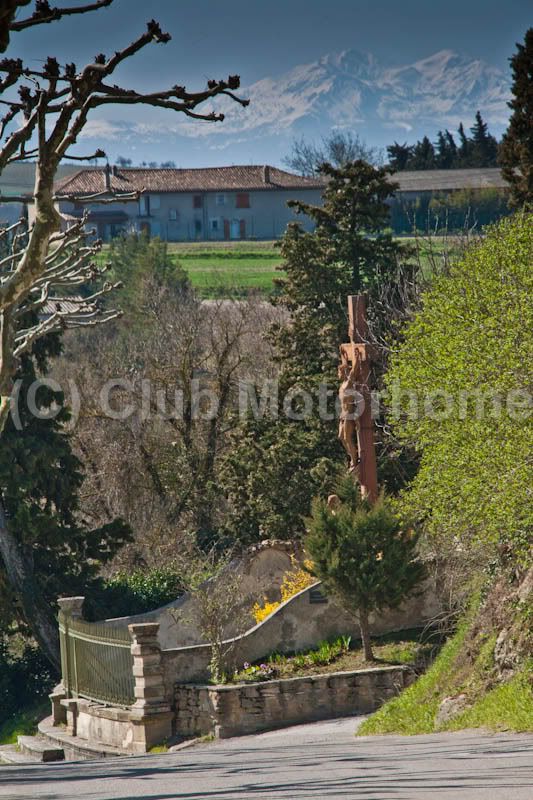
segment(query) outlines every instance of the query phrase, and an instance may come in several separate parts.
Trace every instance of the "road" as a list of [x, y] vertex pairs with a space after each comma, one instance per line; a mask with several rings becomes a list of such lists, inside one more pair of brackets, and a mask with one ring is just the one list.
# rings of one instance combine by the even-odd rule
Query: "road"
[[454, 734], [408, 737], [368, 737], [356, 739], [353, 734], [358, 720], [353, 718], [297, 727], [269, 733], [201, 745], [171, 754], [45, 766], [5, 767], [0, 770], [0, 797], [9, 799], [42, 800], [200, 800], [327, 800], [334, 798], [362, 800], [533, 800], [533, 735], [483, 734], [471, 731]]

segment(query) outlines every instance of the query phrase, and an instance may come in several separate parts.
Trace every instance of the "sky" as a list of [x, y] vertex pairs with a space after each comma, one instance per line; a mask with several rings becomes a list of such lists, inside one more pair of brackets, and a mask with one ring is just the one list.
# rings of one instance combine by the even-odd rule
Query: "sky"
[[[80, 66], [99, 52], [109, 53], [127, 44], [142, 31], [148, 18], [154, 17], [174, 37], [167, 45], [153, 45], [141, 55], [130, 60], [117, 77], [123, 83], [147, 91], [178, 83], [194, 90], [204, 87], [207, 78], [220, 78], [237, 73], [245, 86], [267, 77], [275, 78], [297, 65], [310, 63], [327, 54], [353, 48], [371, 53], [384, 64], [399, 65], [425, 58], [440, 50], [450, 49], [508, 71], [507, 60], [531, 23], [531, 3], [526, 0], [448, 0], [439, 3], [424, 0], [283, 0], [150, 0], [116, 0], [111, 7], [82, 17], [65, 18], [60, 22], [14, 35], [9, 55], [22, 57], [31, 65], [36, 65], [49, 54], [54, 54], [62, 61], [74, 61]], [[121, 149], [136, 159], [150, 158], [149, 141], [144, 149], [116, 136], [117, 141], [105, 143], [115, 155]], [[173, 159], [172, 142], [158, 141], [156, 159]], [[125, 114], [125, 119], [144, 120], [149, 111], [138, 108]], [[249, 162], [253, 148], [247, 145], [243, 153], [243, 163]], [[193, 161], [198, 162], [202, 157], [197, 143]], [[65, 1], [58, 4], [81, 5], [84, 0]], [[106, 110], [109, 119], [116, 119], [116, 111]], [[187, 162], [187, 154], [182, 152], [178, 160]]]

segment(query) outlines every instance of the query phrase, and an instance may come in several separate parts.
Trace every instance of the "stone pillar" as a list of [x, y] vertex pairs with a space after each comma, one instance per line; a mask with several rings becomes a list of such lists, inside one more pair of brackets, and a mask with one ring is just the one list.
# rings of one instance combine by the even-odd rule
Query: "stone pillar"
[[[76, 736], [77, 718], [77, 701], [71, 699], [63, 683], [56, 687], [53, 693], [49, 695], [52, 705], [52, 716], [54, 725], [66, 724], [68, 734]], [[65, 626], [68, 631], [69, 620], [83, 619], [82, 609], [85, 598], [81, 596], [74, 597], [58, 598], [57, 602], [60, 610], [65, 615]], [[69, 670], [73, 670], [70, 661], [68, 646], [63, 660], [62, 661], [63, 668], [67, 670], [67, 675], [62, 675], [62, 679], [68, 687], [69, 681]]]
[[160, 623], [141, 623], [128, 625], [132, 639], [133, 673], [135, 680], [135, 702], [131, 708], [131, 720], [133, 727], [133, 739], [131, 746], [134, 753], [146, 753], [152, 746], [162, 743], [172, 735], [172, 714], [165, 693], [161, 655], [161, 650], [157, 637]]
[[82, 609], [85, 598], [82, 596], [73, 597], [59, 598], [57, 602], [60, 609], [65, 615], [73, 619], [83, 619]]
[[48, 695], [51, 703], [53, 725], [56, 726], [67, 723], [66, 707], [60, 702], [66, 699], [66, 693], [62, 684], [58, 684], [52, 693]]

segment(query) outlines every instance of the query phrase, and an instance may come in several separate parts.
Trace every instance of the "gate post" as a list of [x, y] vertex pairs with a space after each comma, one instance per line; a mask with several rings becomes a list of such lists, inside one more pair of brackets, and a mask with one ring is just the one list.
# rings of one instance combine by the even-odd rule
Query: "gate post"
[[76, 597], [58, 598], [57, 602], [60, 610], [60, 623], [63, 622], [64, 628], [64, 633], [60, 632], [60, 640], [62, 681], [49, 696], [52, 706], [53, 725], [57, 725], [67, 722], [71, 728], [75, 729], [74, 712], [67, 701], [72, 695], [73, 679], [75, 675], [75, 666], [72, 662], [71, 643], [69, 636], [69, 620], [82, 618], [82, 609], [85, 598], [81, 596]]
[[133, 673], [135, 680], [134, 694], [136, 699], [131, 709], [131, 719], [133, 726], [133, 735], [132, 750], [137, 753], [145, 753], [153, 746], [161, 743], [172, 735], [172, 721], [173, 715], [165, 695], [164, 678], [161, 660], [161, 648], [157, 638], [160, 623], [137, 623], [128, 626], [132, 640], [131, 652], [133, 657]]

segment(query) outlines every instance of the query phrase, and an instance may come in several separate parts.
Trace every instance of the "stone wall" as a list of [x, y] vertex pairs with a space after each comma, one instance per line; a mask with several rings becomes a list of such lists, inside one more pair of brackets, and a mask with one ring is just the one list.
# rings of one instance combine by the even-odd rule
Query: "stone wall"
[[[361, 638], [357, 619], [323, 596], [320, 591], [320, 583], [316, 583], [285, 602], [268, 618], [233, 641], [230, 651], [229, 667], [240, 666], [246, 661], [253, 663], [274, 652], [289, 654], [314, 648], [320, 641], [350, 634], [354, 640]], [[428, 580], [421, 593], [409, 598], [400, 608], [370, 615], [370, 626], [372, 635], [376, 636], [404, 629], [422, 627], [439, 613], [440, 608], [433, 582]], [[187, 647], [164, 649], [161, 655], [166, 699], [170, 701], [175, 683], [204, 682], [208, 680], [211, 649], [208, 644], [200, 644]]]
[[237, 736], [291, 725], [372, 712], [412, 682], [414, 675], [408, 667], [390, 667], [352, 672], [343, 672], [249, 684], [213, 686], [207, 685], [176, 685], [175, 690], [175, 728], [178, 735], [191, 736], [211, 734], [218, 738]]

